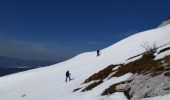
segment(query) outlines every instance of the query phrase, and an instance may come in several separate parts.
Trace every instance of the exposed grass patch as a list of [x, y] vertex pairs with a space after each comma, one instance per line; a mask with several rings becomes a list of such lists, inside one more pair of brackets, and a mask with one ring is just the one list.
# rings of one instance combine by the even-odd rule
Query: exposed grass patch
[[110, 74], [114, 72], [115, 70], [112, 69], [117, 66], [119, 65], [111, 65], [107, 67], [97, 73], [94, 74], [84, 81], [84, 83], [87, 83], [92, 81], [96, 81], [98, 82], [94, 82], [92, 83], [82, 90], [82, 92], [84, 92], [92, 89], [99, 85], [103, 82], [103, 79], [107, 78]]
[[123, 92], [128, 99], [132, 98], [131, 97], [129, 93], [130, 89], [130, 88], [125, 89], [127, 90], [116, 90], [116, 86], [127, 83], [132, 82], [130, 81], [123, 81], [119, 83], [117, 83], [112, 85], [104, 91], [101, 95], [104, 96], [104, 95], [108, 95], [112, 94], [116, 92]]
[[75, 92], [81, 89], [82, 88], [77, 88], [72, 91]]
[[91, 90], [100, 84], [104, 82], [101, 80], [97, 82], [95, 82], [89, 85], [84, 89], [81, 91], [83, 92]]
[[165, 68], [160, 67], [161, 63], [160, 65], [160, 61], [156, 60], [154, 60], [155, 56], [154, 57], [154, 52], [150, 52], [146, 53], [142, 56], [143, 57], [133, 62], [131, 62], [127, 64], [120, 66], [115, 74], [112, 75], [112, 77], [119, 77], [128, 73], [133, 73], [133, 74], [137, 73], [141, 74], [139, 73], [145, 73], [149, 71], [155, 73], [156, 73], [156, 71], [162, 70]]
[[165, 63], [170, 64], [170, 55], [167, 56], [162, 59], [164, 62]]
[[109, 76], [112, 72], [114, 72], [112, 69], [118, 65], [111, 65], [107, 67], [97, 73], [94, 74], [87, 79], [86, 79], [84, 83], [89, 83], [87, 82], [98, 80], [102, 80]]
[[117, 92], [116, 89], [116, 84], [114, 84], [112, 85], [104, 91], [101, 95], [105, 96], [103, 95], [109, 95], [113, 93]]
[[166, 51], [170, 50], [170, 47], [166, 47], [168, 48], [165, 48], [159, 51], [158, 54], [159, 54]]
[[143, 54], [139, 54], [139, 55], [134, 56], [127, 59], [126, 61], [130, 60], [131, 59], [135, 58]]

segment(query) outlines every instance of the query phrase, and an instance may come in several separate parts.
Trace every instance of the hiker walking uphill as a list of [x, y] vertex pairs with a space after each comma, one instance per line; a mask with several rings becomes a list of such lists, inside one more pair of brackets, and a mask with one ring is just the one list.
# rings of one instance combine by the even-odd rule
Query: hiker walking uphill
[[71, 79], [70, 75], [71, 77], [71, 75], [69, 71], [67, 69], [66, 76], [66, 83], [69, 78], [69, 82]]
[[100, 50], [97, 50], [97, 56], [100, 56]]

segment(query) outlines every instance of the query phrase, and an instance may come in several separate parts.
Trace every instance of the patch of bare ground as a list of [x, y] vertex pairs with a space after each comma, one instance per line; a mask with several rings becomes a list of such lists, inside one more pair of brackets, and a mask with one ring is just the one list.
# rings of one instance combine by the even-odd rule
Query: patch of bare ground
[[166, 47], [168, 48], [165, 48], [159, 51], [158, 54], [159, 54], [166, 51], [170, 50], [170, 47]]
[[164, 73], [164, 76], [170, 77], [170, 55], [167, 56], [162, 59], [164, 62], [165, 63], [167, 64], [165, 69], [163, 70], [167, 72]]
[[169, 55], [165, 57], [161, 60], [164, 61], [164, 63], [170, 64], [170, 55]]
[[75, 92], [81, 89], [82, 88], [77, 88], [72, 91]]
[[115, 74], [112, 75], [112, 77], [119, 77], [128, 73], [134, 73], [132, 74], [138, 73], [140, 73], [138, 74], [149, 72], [147, 71], [154, 73], [152, 74], [156, 74], [156, 72], [165, 69], [162, 67], [160, 67], [161, 64], [159, 60], [154, 60], [155, 56], [154, 57], [154, 52], [148, 52], [150, 53], [146, 53], [142, 56], [143, 57], [137, 60], [124, 65], [120, 66]]
[[107, 78], [110, 74], [114, 72], [113, 68], [119, 65], [111, 65], [107, 67], [97, 73], [94, 74], [84, 81], [84, 83], [87, 83], [92, 81], [96, 81], [98, 82], [94, 82], [89, 85], [82, 90], [82, 92], [84, 92], [92, 89], [99, 85], [103, 82], [103, 79]]
[[112, 93], [119, 92], [123, 92], [128, 99], [132, 98], [131, 97], [129, 93], [130, 89], [130, 87], [129, 87], [125, 89], [116, 89], [116, 86], [123, 84], [126, 84], [132, 82], [130, 81], [123, 81], [119, 83], [117, 83], [112, 85], [108, 88], [101, 94], [102, 96], [107, 95], [114, 94]]
[[131, 59], [135, 58], [143, 54], [139, 54], [139, 55], [134, 56], [127, 59], [126, 61], [130, 60]]
[[95, 87], [104, 82], [101, 80], [97, 82], [94, 82], [86, 87], [86, 88], [83, 89], [82, 92], [88, 91], [93, 89]]
[[111, 65], [107, 67], [97, 73], [94, 74], [87, 79], [86, 79], [84, 83], [89, 83], [87, 82], [98, 80], [102, 80], [109, 76], [112, 72], [114, 72], [112, 69], [117, 66], [119, 65]]

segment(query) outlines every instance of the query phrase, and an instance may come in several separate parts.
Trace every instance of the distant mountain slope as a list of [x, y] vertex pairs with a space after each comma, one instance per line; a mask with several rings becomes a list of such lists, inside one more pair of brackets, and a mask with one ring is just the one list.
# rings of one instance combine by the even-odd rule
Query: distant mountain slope
[[24, 71], [29, 70], [34, 68], [6, 68], [2, 67], [2, 69], [0, 66], [0, 77], [7, 75], [12, 74], [19, 72], [20, 72]]
[[19, 72], [24, 71], [35, 68], [39, 67], [43, 67], [55, 64], [58, 62], [47, 61], [33, 60], [25, 60], [16, 58], [8, 57], [0, 56], [0, 76], [8, 75], [11, 74]]
[[16, 58], [8, 57], [0, 56], [0, 67], [11, 68], [11, 67], [14, 68], [24, 68], [22, 67], [31, 68], [42, 67], [47, 66], [58, 63], [56, 62], [48, 61], [34, 60], [25, 60]]

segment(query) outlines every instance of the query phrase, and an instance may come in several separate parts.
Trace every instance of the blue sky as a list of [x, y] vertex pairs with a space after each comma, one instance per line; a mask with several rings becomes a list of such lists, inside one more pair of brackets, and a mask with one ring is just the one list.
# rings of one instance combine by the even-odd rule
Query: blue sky
[[74, 56], [80, 53], [104, 48], [126, 37], [138, 32], [157, 27], [160, 23], [170, 16], [170, 1], [168, 0], [5, 0], [0, 2], [0, 55], [5, 56], [22, 58], [29, 59], [50, 60], [55, 61], [59, 59], [66, 59]]

